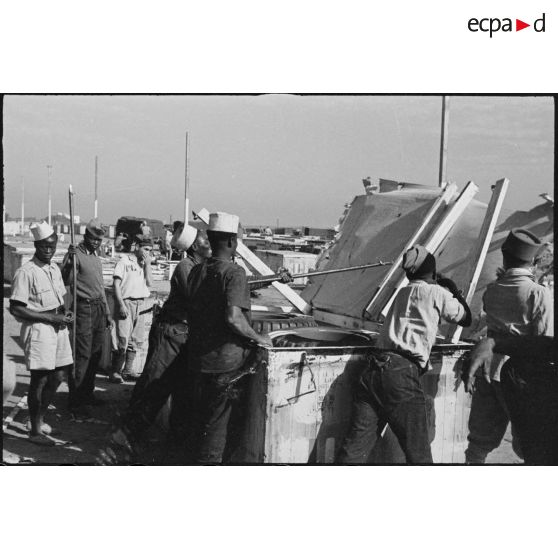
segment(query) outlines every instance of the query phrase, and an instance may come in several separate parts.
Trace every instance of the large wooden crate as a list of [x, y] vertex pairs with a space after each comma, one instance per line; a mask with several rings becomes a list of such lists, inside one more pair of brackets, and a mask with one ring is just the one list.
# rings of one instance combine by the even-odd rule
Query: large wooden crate
[[[249, 388], [248, 415], [243, 443], [234, 460], [258, 463], [332, 463], [349, 426], [351, 411], [351, 385], [353, 377], [368, 364], [366, 347], [316, 348], [276, 348], [268, 350], [265, 370], [253, 378]], [[463, 463], [471, 399], [458, 379], [461, 358], [465, 351], [453, 348], [448, 350], [434, 350], [432, 357], [432, 369], [421, 378], [428, 399], [435, 404], [431, 408], [432, 430], [432, 450], [435, 463]], [[397, 441], [388, 428], [370, 457], [370, 463], [404, 463], [405, 459]]]

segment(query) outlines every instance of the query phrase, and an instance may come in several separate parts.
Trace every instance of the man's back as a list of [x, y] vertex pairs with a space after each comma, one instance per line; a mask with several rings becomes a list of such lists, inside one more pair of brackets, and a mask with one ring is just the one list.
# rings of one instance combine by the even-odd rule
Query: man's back
[[440, 318], [452, 323], [457, 323], [463, 319], [465, 312], [463, 306], [445, 289], [439, 285], [421, 280], [413, 280], [399, 291], [394, 301], [382, 328], [378, 344], [380, 348], [399, 350], [407, 354], [419, 362], [422, 367], [427, 365], [431, 349], [435, 341]]
[[491, 333], [502, 333], [520, 335], [553, 335], [553, 307], [550, 289], [536, 283], [533, 276], [529, 270], [524, 268], [510, 268], [496, 281], [488, 286], [483, 297], [484, 309], [486, 313], [488, 330]]
[[209, 260], [193, 268], [188, 279], [188, 319], [191, 330], [191, 345], [196, 364], [202, 372], [226, 372], [234, 370], [242, 364], [247, 354], [246, 342], [232, 331], [226, 321], [227, 309], [232, 306], [240, 307], [250, 322], [250, 299], [248, 286], [244, 270], [234, 263], [213, 258]]

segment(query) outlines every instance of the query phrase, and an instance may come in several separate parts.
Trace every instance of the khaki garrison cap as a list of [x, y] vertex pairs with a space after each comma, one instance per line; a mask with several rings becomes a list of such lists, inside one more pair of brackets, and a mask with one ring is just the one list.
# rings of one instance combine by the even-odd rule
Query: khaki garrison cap
[[529, 262], [534, 258], [541, 246], [541, 240], [529, 231], [521, 229], [513, 229], [508, 235], [501, 248], [502, 252], [506, 253], [522, 261]]

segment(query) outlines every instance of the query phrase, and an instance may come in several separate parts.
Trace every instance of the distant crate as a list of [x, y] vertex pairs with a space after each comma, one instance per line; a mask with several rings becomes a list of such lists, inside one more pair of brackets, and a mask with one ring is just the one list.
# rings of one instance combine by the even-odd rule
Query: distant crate
[[[275, 250], [257, 250], [256, 253], [264, 263], [270, 267], [275, 273], [281, 268], [285, 268], [292, 274], [296, 274], [307, 273], [310, 269], [314, 269], [318, 255], [309, 253], [291, 251]], [[294, 280], [294, 285], [305, 285], [307, 281], [306, 277]]]

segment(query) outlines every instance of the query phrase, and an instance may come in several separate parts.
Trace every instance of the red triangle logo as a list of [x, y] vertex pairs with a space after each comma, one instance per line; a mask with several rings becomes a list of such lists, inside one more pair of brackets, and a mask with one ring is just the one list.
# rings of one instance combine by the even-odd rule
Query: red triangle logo
[[530, 24], [523, 22], [522, 20], [516, 19], [516, 31], [519, 31], [528, 27], [530, 27]]

